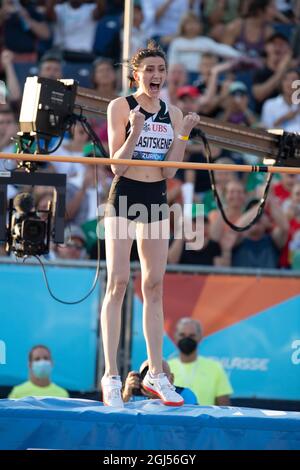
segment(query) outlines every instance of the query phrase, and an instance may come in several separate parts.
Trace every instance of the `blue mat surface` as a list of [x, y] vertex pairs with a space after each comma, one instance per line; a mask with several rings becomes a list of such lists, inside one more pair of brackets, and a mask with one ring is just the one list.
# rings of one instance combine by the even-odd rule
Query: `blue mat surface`
[[300, 413], [228, 407], [204, 407], [188, 405], [178, 408], [166, 407], [158, 400], [149, 400], [126, 404], [124, 410], [108, 408], [96, 401], [52, 398], [29, 398], [17, 400], [0, 400], [0, 449], [54, 449], [87, 450], [94, 449], [117, 450], [134, 450], [138, 449], [155, 450], [238, 449], [300, 449]]

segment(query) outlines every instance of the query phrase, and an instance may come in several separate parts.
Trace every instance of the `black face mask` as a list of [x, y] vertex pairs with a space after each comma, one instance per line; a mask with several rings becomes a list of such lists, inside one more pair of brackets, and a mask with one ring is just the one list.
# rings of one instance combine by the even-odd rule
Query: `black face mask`
[[177, 343], [179, 349], [183, 354], [187, 354], [188, 355], [192, 353], [196, 350], [197, 346], [197, 341], [190, 337], [186, 337], [179, 340], [178, 345]]

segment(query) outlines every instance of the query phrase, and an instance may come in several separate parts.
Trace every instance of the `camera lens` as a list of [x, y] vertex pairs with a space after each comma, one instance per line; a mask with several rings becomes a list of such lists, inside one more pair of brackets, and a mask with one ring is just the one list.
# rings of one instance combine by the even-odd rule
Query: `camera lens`
[[45, 237], [45, 222], [43, 221], [31, 219], [28, 219], [23, 222], [23, 229], [22, 238], [28, 242], [33, 243], [33, 244], [43, 242], [43, 241]]

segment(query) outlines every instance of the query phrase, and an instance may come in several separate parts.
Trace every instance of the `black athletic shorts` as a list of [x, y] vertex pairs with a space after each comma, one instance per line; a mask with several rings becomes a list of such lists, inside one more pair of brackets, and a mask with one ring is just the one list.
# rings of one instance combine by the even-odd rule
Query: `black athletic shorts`
[[169, 215], [167, 200], [166, 180], [162, 180], [155, 182], [144, 182], [127, 178], [122, 176], [115, 176], [112, 182], [105, 210], [105, 216], [117, 216], [122, 217], [139, 222], [147, 223], [167, 219]]

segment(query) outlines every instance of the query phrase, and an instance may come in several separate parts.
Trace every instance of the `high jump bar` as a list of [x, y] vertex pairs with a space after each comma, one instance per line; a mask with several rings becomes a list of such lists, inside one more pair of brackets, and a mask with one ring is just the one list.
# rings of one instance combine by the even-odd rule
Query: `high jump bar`
[[254, 165], [203, 163], [178, 162], [174, 161], [150, 161], [126, 159], [114, 159], [99, 157], [74, 157], [47, 155], [35, 154], [30, 154], [0, 153], [0, 159], [5, 160], [27, 161], [38, 162], [63, 162], [78, 163], [92, 165], [117, 165], [143, 167], [150, 167], [171, 168], [195, 170], [233, 171], [247, 173], [255, 172], [264, 173], [277, 173], [281, 174], [285, 173], [292, 174], [300, 174], [300, 168], [294, 167], [284, 167], [269, 165]]

